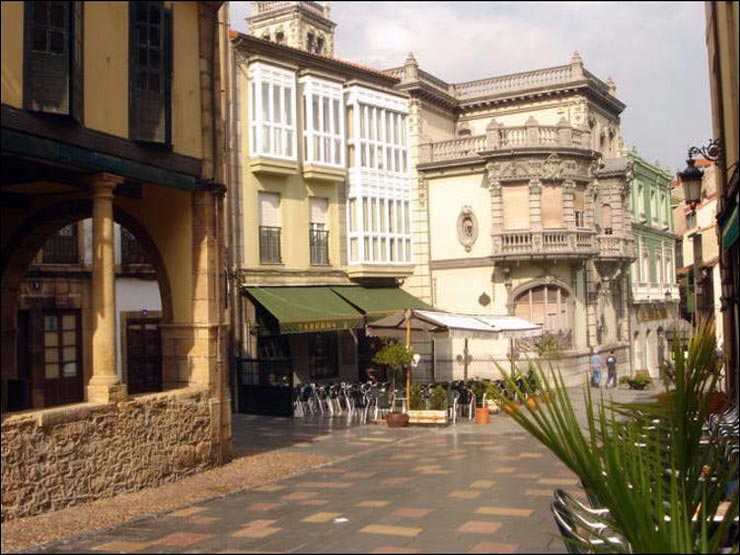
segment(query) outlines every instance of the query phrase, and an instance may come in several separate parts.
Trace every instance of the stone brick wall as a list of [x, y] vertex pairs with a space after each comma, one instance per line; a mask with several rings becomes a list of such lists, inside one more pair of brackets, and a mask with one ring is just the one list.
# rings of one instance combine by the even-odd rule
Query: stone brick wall
[[2, 521], [28, 516], [177, 480], [215, 465], [216, 455], [208, 395], [205, 389], [186, 388], [179, 390], [141, 396], [124, 402], [104, 405], [80, 404], [3, 416], [1, 444], [2, 462]]

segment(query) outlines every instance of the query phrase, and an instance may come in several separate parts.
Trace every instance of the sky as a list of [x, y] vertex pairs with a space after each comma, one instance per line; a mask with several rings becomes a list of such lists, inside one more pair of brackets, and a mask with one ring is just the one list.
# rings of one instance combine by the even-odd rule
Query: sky
[[[448, 82], [460, 82], [567, 64], [574, 50], [580, 52], [585, 68], [604, 81], [611, 76], [617, 86], [616, 96], [627, 105], [621, 116], [622, 136], [628, 148], [636, 147], [641, 156], [649, 162], [657, 161], [672, 173], [684, 169], [688, 147], [705, 145], [712, 134], [708, 65], [705, 38], [705, 2], [330, 2], [332, 19], [336, 24], [334, 53], [336, 57], [380, 69], [402, 66], [409, 52], [413, 52], [421, 68]], [[251, 2], [231, 2], [231, 26], [245, 33]]]

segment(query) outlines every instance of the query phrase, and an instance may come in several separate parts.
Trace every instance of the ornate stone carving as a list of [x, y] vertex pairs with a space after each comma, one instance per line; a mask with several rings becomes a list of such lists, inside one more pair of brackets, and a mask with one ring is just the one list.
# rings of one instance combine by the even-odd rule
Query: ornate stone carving
[[425, 175], [419, 175], [417, 182], [417, 193], [419, 205], [422, 207], [426, 206], [428, 187], [427, 181]]
[[531, 179], [529, 182], [529, 188], [530, 194], [539, 194], [541, 189], [541, 182], [537, 179]]
[[491, 300], [490, 296], [485, 293], [485, 292], [480, 295], [478, 299], [478, 303], [482, 306], [486, 307], [490, 304]]
[[558, 179], [562, 177], [563, 169], [563, 163], [559, 156], [553, 153], [549, 155], [543, 165], [542, 177], [545, 179]]
[[457, 222], [457, 227], [458, 239], [468, 253], [470, 251], [478, 236], [478, 224], [477, 219], [470, 206], [464, 206], [459, 214]]

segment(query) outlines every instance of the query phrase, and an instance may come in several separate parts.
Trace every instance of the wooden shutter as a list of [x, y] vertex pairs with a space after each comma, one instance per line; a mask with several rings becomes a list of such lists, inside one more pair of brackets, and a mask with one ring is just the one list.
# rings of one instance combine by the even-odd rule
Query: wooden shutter
[[71, 2], [71, 22], [70, 27], [72, 30], [69, 41], [71, 70], [71, 85], [70, 95], [71, 99], [70, 114], [78, 123], [83, 123], [84, 99], [84, 44], [83, 40], [84, 34], [84, 3], [80, 1]]
[[167, 144], [171, 144], [171, 89], [172, 67], [172, 18], [171, 11], [163, 6], [163, 2], [130, 2], [130, 116], [130, 136], [131, 140]]
[[71, 7], [69, 2], [55, 1], [57, 2], [25, 2], [24, 57], [24, 107], [29, 110], [69, 115], [70, 111], [70, 41]]
[[547, 185], [542, 187], [541, 205], [542, 223], [543, 228], [563, 228], [563, 211], [562, 188], [560, 185]]
[[508, 185], [502, 186], [503, 208], [503, 217], [504, 229], [508, 230], [525, 229], [529, 229], [530, 225], [529, 210], [529, 184], [515, 185]]

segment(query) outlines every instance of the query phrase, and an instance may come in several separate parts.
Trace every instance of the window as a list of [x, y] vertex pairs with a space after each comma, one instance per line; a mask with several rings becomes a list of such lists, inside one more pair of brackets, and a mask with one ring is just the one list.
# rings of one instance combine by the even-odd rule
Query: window
[[47, 380], [61, 378], [76, 377], [80, 368], [79, 314], [60, 312], [62, 313], [44, 313], [44, 376]]
[[164, 7], [163, 2], [131, 2], [130, 7], [130, 39], [129, 74], [130, 84], [129, 131], [131, 140], [170, 145], [171, 141], [171, 99], [172, 77], [172, 11]]
[[345, 124], [344, 107], [342, 99], [342, 85], [312, 77], [305, 77], [300, 80], [302, 86], [303, 98], [304, 130], [303, 135], [304, 155], [306, 162], [341, 168], [345, 168], [344, 155], [344, 128]]
[[259, 192], [259, 241], [260, 263], [267, 264], [278, 264], [282, 262], [281, 257], [281, 233], [279, 208], [280, 204], [280, 196], [277, 194]]
[[120, 227], [121, 249], [121, 261], [123, 265], [132, 264], [148, 264], [148, 261], [146, 253], [139, 242], [135, 238], [132, 233], [123, 227]]
[[585, 227], [585, 188], [577, 186], [574, 192], [574, 207], [575, 225], [577, 228], [581, 228]]
[[505, 230], [522, 230], [529, 229], [530, 224], [529, 199], [529, 186], [526, 184], [508, 184], [502, 187], [503, 222]]
[[360, 167], [394, 173], [403, 173], [407, 172], [406, 121], [406, 115], [383, 108], [360, 103], [359, 108], [359, 133]]
[[25, 2], [24, 63], [24, 107], [29, 110], [68, 115], [81, 123], [83, 108], [83, 2]]
[[316, 53], [319, 54], [323, 54], [324, 52], [324, 44], [325, 42], [324, 37], [320, 36], [317, 38], [316, 47]]
[[[518, 317], [543, 326], [543, 330], [551, 333], [560, 334], [565, 338], [569, 338], [568, 333], [572, 326], [573, 319], [569, 293], [565, 290], [559, 287], [551, 285], [541, 285], [527, 290], [517, 296], [515, 300], [514, 314]], [[564, 340], [569, 344], [569, 339]]]
[[275, 42], [278, 44], [283, 44], [284, 42], [284, 33], [280, 31], [278, 31], [275, 36]]
[[328, 198], [311, 198], [309, 204], [310, 216], [309, 214], [310, 224], [309, 234], [310, 238], [310, 265], [329, 265], [328, 252], [328, 236], [329, 232], [327, 228]]
[[407, 99], [358, 86], [351, 86], [345, 91], [347, 105], [351, 110], [352, 118], [348, 143], [353, 151], [352, 166], [349, 173], [349, 188], [347, 204], [349, 229], [348, 238], [349, 264], [409, 265], [412, 260], [412, 244], [410, 200], [411, 190], [408, 172], [408, 144], [406, 132]]
[[315, 37], [313, 33], [310, 32], [307, 34], [306, 49], [309, 52], [314, 52], [315, 48]]
[[696, 221], [696, 213], [695, 211], [691, 211], [686, 213], [686, 226], [687, 230], [689, 230], [695, 228], [697, 224]]
[[295, 106], [295, 77], [293, 72], [261, 63], [254, 63], [249, 66], [251, 113], [250, 131], [251, 135], [250, 150], [252, 156], [267, 156], [296, 161]]
[[657, 200], [655, 191], [651, 191], [650, 196], [650, 204], [651, 220], [653, 225], [657, 225], [658, 221], [658, 217], [659, 207], [657, 203]]
[[563, 212], [562, 189], [561, 185], [544, 185], [541, 189], [541, 203], [542, 225], [544, 229], [555, 229], [563, 227]]
[[43, 263], [60, 264], [76, 264], [79, 262], [78, 251], [78, 235], [77, 224], [73, 223], [63, 227], [57, 234], [49, 239], [43, 247], [42, 258]]

